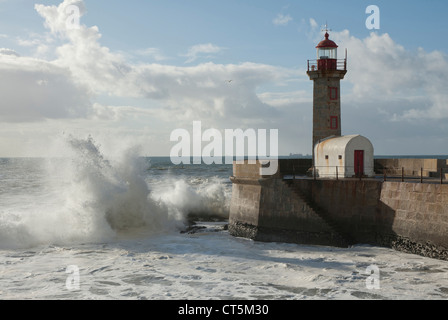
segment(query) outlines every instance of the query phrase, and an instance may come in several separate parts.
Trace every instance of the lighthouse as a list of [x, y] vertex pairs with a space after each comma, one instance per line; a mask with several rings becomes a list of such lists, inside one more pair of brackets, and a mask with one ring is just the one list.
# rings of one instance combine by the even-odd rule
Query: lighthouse
[[328, 29], [326, 29], [325, 38], [316, 46], [317, 52], [317, 60], [308, 60], [308, 69], [307, 73], [310, 79], [314, 82], [313, 99], [313, 133], [312, 142], [313, 150], [317, 142], [330, 136], [341, 136], [341, 117], [340, 82], [347, 73], [347, 53], [344, 59], [338, 59], [338, 45], [333, 41], [329, 39]]
[[307, 74], [314, 83], [313, 98], [313, 131], [312, 135], [313, 159], [313, 171], [316, 176], [330, 178], [361, 176], [374, 177], [374, 162], [373, 158], [374, 150], [372, 143], [366, 138], [358, 134], [342, 136], [341, 105], [341, 96], [340, 83], [347, 73], [347, 50], [344, 59], [338, 59], [338, 45], [329, 38], [328, 28], [326, 28], [325, 38], [316, 46], [317, 52], [317, 60], [308, 60], [308, 67]]

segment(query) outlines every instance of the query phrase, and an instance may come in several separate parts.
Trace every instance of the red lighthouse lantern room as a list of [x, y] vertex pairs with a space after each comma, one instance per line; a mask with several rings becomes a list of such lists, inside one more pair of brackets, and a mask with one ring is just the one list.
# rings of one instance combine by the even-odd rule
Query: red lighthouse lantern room
[[325, 39], [320, 42], [316, 47], [317, 51], [317, 60], [308, 60], [308, 72], [318, 72], [318, 71], [326, 73], [325, 71], [337, 71], [335, 70], [343, 71], [347, 71], [347, 49], [345, 52], [345, 59], [338, 60], [338, 55], [337, 51], [339, 46], [333, 41], [329, 39], [329, 35], [327, 26], [325, 26]]
[[337, 70], [337, 50], [338, 46], [334, 41], [330, 40], [328, 32], [326, 32], [324, 40], [320, 42], [317, 46], [317, 62], [318, 70]]

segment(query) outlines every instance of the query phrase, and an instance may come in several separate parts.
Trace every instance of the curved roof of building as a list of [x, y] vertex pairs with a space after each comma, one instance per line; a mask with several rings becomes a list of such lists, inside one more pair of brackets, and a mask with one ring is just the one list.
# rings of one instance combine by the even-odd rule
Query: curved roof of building
[[329, 41], [329, 36], [328, 31], [325, 35], [325, 40], [321, 41], [316, 47], [317, 48], [338, 48], [338, 46], [334, 41], [330, 40]]
[[359, 134], [354, 135], [336, 136], [332, 136], [324, 139], [319, 143], [315, 145], [316, 150], [321, 150], [321, 151], [325, 150], [330, 151], [330, 150], [334, 151], [345, 150], [349, 145], [355, 141], [369, 147], [373, 150], [373, 146], [369, 139]]

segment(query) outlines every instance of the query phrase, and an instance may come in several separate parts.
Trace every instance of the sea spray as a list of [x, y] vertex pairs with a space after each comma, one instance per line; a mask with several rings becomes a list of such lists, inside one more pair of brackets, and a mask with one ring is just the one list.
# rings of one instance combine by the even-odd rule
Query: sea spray
[[178, 218], [182, 217], [190, 219], [211, 220], [227, 220], [229, 212], [230, 192], [227, 191], [225, 186], [222, 182], [216, 181], [211, 182], [207, 179], [195, 184], [195, 183], [185, 177], [167, 177], [165, 183], [161, 186], [155, 186], [151, 194], [152, 199], [159, 201], [165, 205], [171, 215]]
[[70, 139], [70, 144], [75, 150], [79, 150], [80, 157], [74, 158], [75, 173], [72, 179], [76, 181], [75, 185], [82, 186], [82, 189], [76, 188], [80, 191], [79, 198], [83, 203], [83, 207], [104, 218], [110, 228], [115, 231], [125, 230], [130, 228], [149, 227], [155, 230], [160, 229], [166, 221], [166, 217], [159, 206], [150, 200], [148, 187], [142, 176], [144, 167], [133, 150], [129, 150], [123, 158], [115, 161], [105, 159], [91, 137], [86, 140]]
[[69, 137], [69, 144], [78, 156], [72, 160], [74, 185], [79, 197], [75, 197], [76, 201], [81, 202], [83, 207], [93, 215], [98, 216], [103, 222], [107, 222], [107, 227], [115, 232], [128, 231], [132, 229], [142, 229], [155, 232], [171, 230], [182, 227], [184, 219], [182, 215], [171, 215], [165, 204], [150, 197], [151, 192], [145, 179], [148, 164], [145, 159], [139, 156], [139, 149], [135, 147], [127, 149], [120, 158], [106, 159], [102, 154], [99, 147], [90, 136], [86, 140]]
[[223, 168], [210, 166], [199, 168], [201, 174], [197, 175], [198, 165], [181, 171], [170, 162], [153, 165], [149, 159], [140, 157], [139, 148], [133, 147], [123, 150], [117, 149], [114, 157], [106, 156], [102, 153], [100, 144], [91, 137], [79, 138], [68, 135], [58, 142], [59, 158], [4, 161], [0, 164], [2, 169], [2, 186], [0, 193], [0, 248], [16, 248], [33, 247], [41, 245], [67, 245], [83, 243], [99, 243], [120, 237], [138, 234], [177, 232], [184, 230], [192, 216], [204, 220], [217, 219], [227, 219], [231, 193], [227, 177], [222, 175]]
[[108, 159], [101, 153], [100, 148], [90, 136], [86, 139], [80, 139], [69, 135], [66, 139], [66, 149], [61, 148], [62, 158], [44, 160], [47, 164], [44, 184], [39, 195], [26, 194], [17, 196], [23, 197], [23, 204], [0, 208], [0, 247], [7, 248], [30, 247], [50, 244], [63, 245], [79, 243], [108, 241], [119, 233], [131, 233], [136, 230], [151, 232], [162, 232], [171, 231], [183, 227], [184, 217], [168, 215], [166, 205], [149, 197], [150, 191], [144, 177], [147, 166], [138, 156], [135, 148], [128, 149], [120, 159]]

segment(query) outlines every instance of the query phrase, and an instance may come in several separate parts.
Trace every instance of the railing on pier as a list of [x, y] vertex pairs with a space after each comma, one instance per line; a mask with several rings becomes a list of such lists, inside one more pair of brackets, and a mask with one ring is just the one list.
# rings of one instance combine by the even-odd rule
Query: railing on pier
[[[347, 166], [314, 166], [308, 167], [293, 165], [293, 166], [281, 171], [281, 175], [283, 179], [303, 179], [326, 180], [358, 179], [361, 180], [372, 179], [386, 181], [424, 183], [433, 183], [444, 184], [448, 178], [448, 168], [433, 168], [408, 169], [404, 167], [397, 168], [391, 167], [380, 169], [376, 167], [374, 168], [368, 168], [364, 167], [364, 169]], [[373, 172], [374, 174], [370, 176], [365, 175], [364, 172]]]

